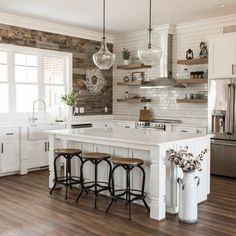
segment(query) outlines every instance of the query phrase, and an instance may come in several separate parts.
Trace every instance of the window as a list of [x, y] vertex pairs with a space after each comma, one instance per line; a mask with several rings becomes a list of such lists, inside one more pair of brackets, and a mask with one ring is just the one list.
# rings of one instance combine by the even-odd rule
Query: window
[[8, 59], [7, 52], [0, 51], [0, 113], [8, 113], [9, 111], [9, 92], [8, 75]]
[[67, 53], [57, 52], [45, 50], [0, 44], [0, 113], [21, 113], [32, 112], [33, 101], [40, 98], [45, 100], [47, 112], [56, 111], [61, 102], [61, 95], [65, 94], [69, 74], [68, 71], [70, 59], [71, 55]]
[[57, 107], [60, 104], [61, 100], [60, 98], [63, 93], [64, 95], [65, 88], [64, 83], [65, 67], [65, 63], [63, 58], [51, 57], [43, 57], [43, 73], [44, 83], [45, 99], [47, 111], [51, 111]]
[[39, 97], [38, 74], [38, 60], [37, 56], [33, 55], [28, 55], [15, 53], [15, 72], [16, 94], [16, 111], [19, 112], [28, 112], [32, 111], [32, 102], [35, 100]]

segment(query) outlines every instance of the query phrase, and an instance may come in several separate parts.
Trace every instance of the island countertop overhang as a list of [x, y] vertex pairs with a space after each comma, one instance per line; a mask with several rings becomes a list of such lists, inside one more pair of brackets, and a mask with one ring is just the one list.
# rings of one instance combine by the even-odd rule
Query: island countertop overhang
[[148, 130], [134, 129], [100, 128], [87, 128], [83, 129], [74, 129], [52, 130], [46, 132], [51, 135], [67, 137], [75, 139], [81, 139], [86, 140], [93, 139], [100, 140], [101, 142], [105, 141], [116, 142], [120, 142], [124, 143], [137, 145], [156, 146], [160, 146], [163, 144], [171, 143], [180, 141], [182, 142], [190, 140], [196, 140], [201, 139], [205, 137], [211, 139], [209, 135], [190, 134], [182, 133], [178, 133], [159, 131]]

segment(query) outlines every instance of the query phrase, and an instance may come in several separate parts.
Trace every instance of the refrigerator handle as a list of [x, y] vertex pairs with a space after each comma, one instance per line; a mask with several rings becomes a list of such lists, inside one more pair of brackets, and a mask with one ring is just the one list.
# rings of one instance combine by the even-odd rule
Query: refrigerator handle
[[230, 84], [230, 133], [233, 134], [234, 132], [234, 113], [235, 111], [234, 112], [235, 107], [234, 109], [235, 105], [235, 84], [231, 83], [233, 84]]
[[231, 123], [230, 120], [230, 116], [231, 110], [230, 112], [231, 104], [231, 83], [230, 83], [228, 84], [227, 85], [227, 104], [226, 119], [226, 133], [227, 135], [231, 135], [230, 130], [231, 125], [229, 124]]

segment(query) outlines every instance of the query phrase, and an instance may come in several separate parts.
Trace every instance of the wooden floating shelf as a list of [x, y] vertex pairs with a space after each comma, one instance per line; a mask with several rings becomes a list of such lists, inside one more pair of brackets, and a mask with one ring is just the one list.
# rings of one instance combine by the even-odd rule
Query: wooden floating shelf
[[134, 103], [140, 103], [151, 102], [151, 99], [141, 98], [130, 98], [128, 99], [117, 99], [117, 102], [121, 102]]
[[190, 103], [195, 104], [206, 103], [209, 101], [206, 99], [177, 99], [177, 101], [176, 99], [177, 103]]
[[179, 79], [175, 80], [179, 83], [184, 84], [197, 84], [208, 83], [208, 79], [206, 78], [202, 78], [204, 79]]
[[119, 65], [118, 64], [117, 69], [129, 70], [138, 69], [147, 68], [151, 68], [151, 66], [149, 66], [142, 64], [129, 64], [127, 65]]
[[208, 58], [195, 58], [197, 59], [183, 60], [177, 60], [177, 64], [188, 65], [195, 65], [204, 64], [208, 64]]
[[120, 86], [141, 86], [142, 83], [139, 81], [133, 81], [135, 82], [131, 81], [133, 82], [117, 82], [117, 85]]

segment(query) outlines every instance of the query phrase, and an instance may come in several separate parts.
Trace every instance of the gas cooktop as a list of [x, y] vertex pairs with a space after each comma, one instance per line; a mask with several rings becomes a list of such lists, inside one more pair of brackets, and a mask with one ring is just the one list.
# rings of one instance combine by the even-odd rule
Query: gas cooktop
[[140, 121], [135, 123], [135, 128], [140, 129], [145, 129], [143, 128], [151, 129], [166, 130], [166, 124], [172, 124], [181, 123], [181, 121], [179, 120], [163, 119], [153, 119], [149, 122], [150, 121]]

